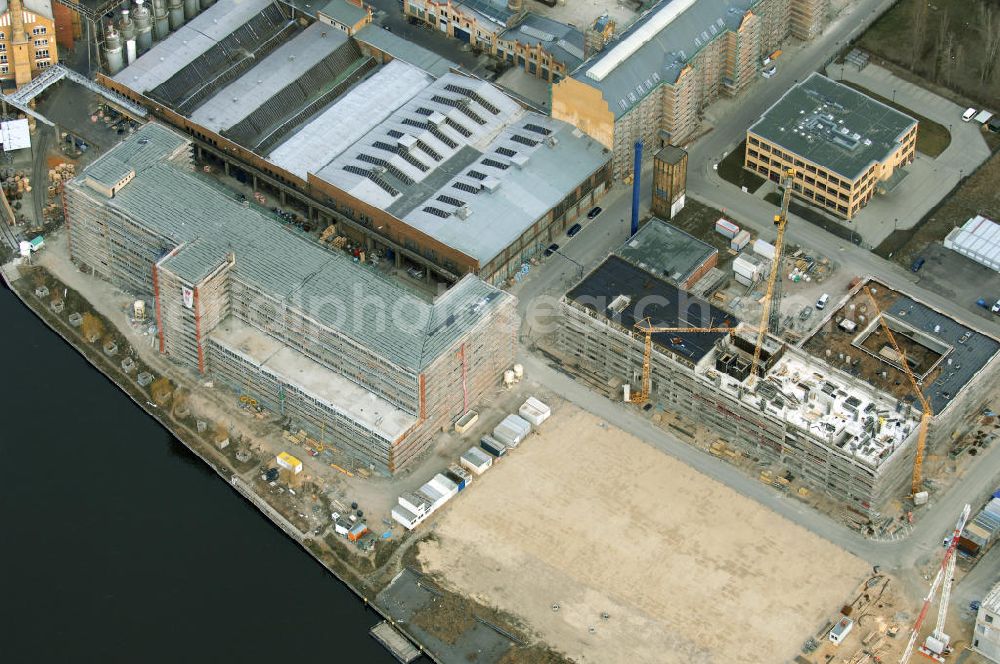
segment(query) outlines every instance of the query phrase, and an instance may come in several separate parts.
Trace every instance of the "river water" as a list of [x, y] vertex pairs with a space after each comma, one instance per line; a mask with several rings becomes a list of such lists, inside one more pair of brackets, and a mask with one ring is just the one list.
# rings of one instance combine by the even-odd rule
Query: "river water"
[[0, 662], [163, 662], [352, 661], [376, 664], [396, 662], [367, 632], [379, 618], [309, 556], [44, 325], [5, 288], [0, 285], [0, 335], [3, 371], [0, 375], [0, 518]]

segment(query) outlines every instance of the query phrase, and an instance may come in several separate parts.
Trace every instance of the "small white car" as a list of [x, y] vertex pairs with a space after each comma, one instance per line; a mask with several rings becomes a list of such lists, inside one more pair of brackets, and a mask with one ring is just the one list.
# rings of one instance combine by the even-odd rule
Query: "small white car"
[[762, 76], [765, 78], [769, 78], [773, 77], [776, 73], [776, 65], [771, 65], [762, 70]]
[[963, 113], [962, 118], [963, 121], [967, 122], [971, 121], [973, 117], [977, 114], [977, 109], [973, 108], [967, 108], [965, 112]]
[[992, 305], [991, 310], [991, 312], [995, 314], [1000, 314], [1000, 300], [998, 300]]

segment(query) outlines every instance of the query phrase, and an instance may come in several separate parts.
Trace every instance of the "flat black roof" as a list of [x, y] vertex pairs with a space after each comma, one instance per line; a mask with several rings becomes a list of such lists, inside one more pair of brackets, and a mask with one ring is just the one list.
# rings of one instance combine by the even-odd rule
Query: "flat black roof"
[[[737, 318], [631, 264], [618, 256], [610, 256], [567, 293], [566, 297], [578, 305], [589, 309], [632, 331], [636, 322], [648, 317], [653, 326], [686, 327], [736, 327], [739, 323]], [[670, 352], [696, 363], [708, 354], [714, 345], [725, 333], [670, 333], [654, 333], [652, 342], [666, 352]]]

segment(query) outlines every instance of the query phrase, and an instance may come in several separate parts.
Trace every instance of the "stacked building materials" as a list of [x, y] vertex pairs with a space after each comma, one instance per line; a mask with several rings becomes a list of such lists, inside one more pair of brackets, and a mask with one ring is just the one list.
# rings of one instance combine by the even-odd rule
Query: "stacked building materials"
[[493, 462], [493, 457], [492, 457], [476, 447], [472, 447], [460, 457], [460, 463], [462, 467], [466, 468], [476, 475], [480, 475], [490, 468]]
[[532, 425], [537, 427], [551, 415], [551, 409], [545, 404], [539, 400], [533, 397], [529, 397], [519, 410], [520, 417], [527, 421]]

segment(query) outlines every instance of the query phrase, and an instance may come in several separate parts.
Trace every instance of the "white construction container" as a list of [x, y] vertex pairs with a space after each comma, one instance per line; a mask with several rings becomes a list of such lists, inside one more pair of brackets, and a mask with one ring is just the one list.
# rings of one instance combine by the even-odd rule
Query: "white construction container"
[[391, 515], [394, 520], [404, 526], [407, 530], [411, 530], [414, 528], [425, 518], [414, 514], [404, 507], [397, 505], [392, 508]]
[[530, 422], [519, 416], [520, 415], [510, 414], [502, 422], [522, 433], [525, 438], [532, 430]]
[[492, 438], [496, 441], [509, 448], [513, 448], [520, 444], [523, 437], [519, 431], [511, 427], [502, 421], [493, 429]]
[[751, 236], [748, 230], [743, 230], [730, 240], [730, 250], [740, 251], [750, 243]]
[[493, 462], [493, 458], [477, 447], [472, 447], [460, 456], [460, 464], [475, 474], [480, 475], [490, 468]]
[[544, 414], [526, 402], [520, 407], [518, 412], [521, 417], [529, 422], [534, 426], [539, 426], [547, 418]]
[[458, 493], [458, 485], [444, 475], [439, 473], [432, 478], [429, 482], [433, 486], [449, 499]]
[[743, 277], [747, 285], [760, 277], [764, 269], [764, 261], [758, 256], [750, 252], [745, 251], [734, 258], [733, 267], [734, 273], [739, 277]]
[[740, 228], [734, 223], [721, 217], [715, 224], [715, 231], [727, 238], [732, 239], [740, 232]]
[[545, 415], [546, 419], [551, 415], [551, 410], [549, 406], [534, 397], [529, 397], [525, 403], [540, 411]]
[[775, 246], [761, 239], [757, 239], [753, 244], [753, 252], [758, 255], [770, 260], [774, 260], [775, 254]]

